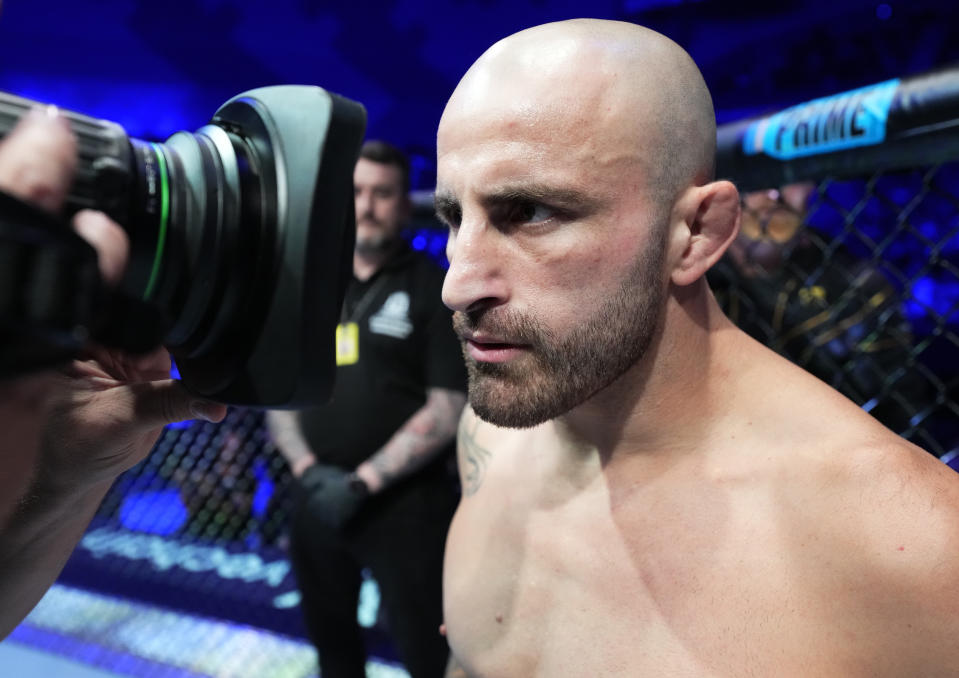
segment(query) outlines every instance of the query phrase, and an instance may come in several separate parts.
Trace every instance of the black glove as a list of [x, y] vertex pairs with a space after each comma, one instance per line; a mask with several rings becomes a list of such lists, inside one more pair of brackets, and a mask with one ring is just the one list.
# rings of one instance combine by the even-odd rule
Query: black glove
[[337, 530], [343, 528], [356, 513], [369, 495], [369, 489], [359, 477], [336, 466], [314, 464], [306, 469], [298, 480], [302, 496], [303, 506], [318, 521]]

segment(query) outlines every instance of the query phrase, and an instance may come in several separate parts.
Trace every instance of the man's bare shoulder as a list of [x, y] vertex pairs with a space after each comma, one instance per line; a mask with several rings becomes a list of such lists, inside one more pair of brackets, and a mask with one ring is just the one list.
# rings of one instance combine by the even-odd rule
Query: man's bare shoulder
[[740, 499], [753, 517], [767, 526], [765, 546], [797, 579], [822, 618], [831, 618], [849, 638], [850, 646], [874, 647], [873, 656], [893, 663], [889, 675], [959, 676], [959, 553], [959, 474], [928, 453], [906, 441], [857, 408], [813, 386], [808, 390], [829, 408], [804, 402], [796, 408], [811, 421], [803, 427], [803, 417], [777, 406], [764, 411], [772, 421], [754, 424], [752, 435], [736, 436], [743, 444], [733, 449], [723, 447], [723, 458], [734, 457], [722, 466], [722, 487]]
[[890, 534], [896, 526], [915, 534], [924, 533], [924, 526], [913, 523], [912, 517], [925, 516], [924, 525], [931, 527], [928, 522], [933, 516], [948, 517], [946, 524], [954, 529], [959, 537], [959, 475], [932, 455], [877, 424], [863, 428], [858, 436], [848, 432], [816, 442], [807, 440], [809, 447], [791, 460], [796, 472], [808, 476], [809, 489], [817, 491], [824, 497], [833, 497], [872, 508], [861, 513], [866, 525], [879, 522], [883, 534]]
[[934, 457], [888, 431], [831, 451], [832, 459], [815, 469], [799, 467], [809, 473], [809, 481], [794, 497], [798, 511], [809, 521], [808, 535], [819, 541], [815, 552], [838, 584], [836, 597], [848, 596], [847, 601], [862, 611], [863, 632], [879, 638], [890, 654], [898, 656], [914, 675], [955, 675], [959, 670], [959, 611], [959, 475]]
[[723, 473], [734, 481], [730, 486], [749, 488], [749, 497], [762, 496], [770, 499], [752, 506], [772, 513], [766, 516], [782, 541], [784, 558], [803, 571], [805, 581], [814, 581], [824, 600], [832, 600], [836, 608], [854, 612], [860, 637], [869, 637], [890, 650], [876, 655], [901, 658], [905, 670], [898, 675], [959, 675], [959, 583], [959, 475], [930, 454], [896, 435], [835, 390], [776, 356], [757, 351], [753, 367], [744, 378], [740, 407], [732, 419], [738, 447], [722, 446]]
[[894, 568], [898, 562], [907, 566], [948, 556], [959, 574], [959, 498], [959, 474], [928, 453], [890, 433], [886, 437], [864, 441], [861, 445], [839, 452], [839, 460], [832, 469], [847, 500], [857, 500], [865, 509], [861, 515], [865, 537], [877, 548], [898, 554], [913, 552], [913, 556], [889, 561]]
[[862, 538], [896, 543], [897, 551], [901, 539], [909, 535], [916, 539], [931, 535], [959, 539], [959, 475], [932, 455], [900, 437], [855, 407], [854, 411], [844, 410], [828, 425], [810, 424], [811, 433], [800, 435], [797, 429], [788, 429], [793, 435], [785, 435], [775, 445], [772, 462], [767, 465], [768, 476], [786, 498], [805, 511], [820, 511], [826, 514], [827, 523], [859, 532]]

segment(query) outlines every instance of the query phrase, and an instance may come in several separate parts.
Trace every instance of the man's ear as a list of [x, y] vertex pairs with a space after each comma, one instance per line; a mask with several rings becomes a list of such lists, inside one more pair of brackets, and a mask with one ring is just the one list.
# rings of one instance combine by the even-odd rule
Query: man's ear
[[690, 187], [675, 204], [673, 224], [683, 227], [674, 230], [675, 253], [670, 276], [672, 283], [681, 286], [689, 285], [703, 276], [719, 259], [738, 233], [741, 214], [740, 198], [736, 188], [730, 181], [717, 181], [701, 186]]

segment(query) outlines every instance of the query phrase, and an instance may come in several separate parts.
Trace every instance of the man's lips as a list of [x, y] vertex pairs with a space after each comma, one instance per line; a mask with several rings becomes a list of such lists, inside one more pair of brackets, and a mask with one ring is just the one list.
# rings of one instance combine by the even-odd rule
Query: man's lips
[[522, 351], [528, 347], [527, 344], [515, 343], [478, 335], [465, 335], [461, 337], [467, 347], [467, 351], [472, 358], [481, 362], [505, 362], [516, 357]]

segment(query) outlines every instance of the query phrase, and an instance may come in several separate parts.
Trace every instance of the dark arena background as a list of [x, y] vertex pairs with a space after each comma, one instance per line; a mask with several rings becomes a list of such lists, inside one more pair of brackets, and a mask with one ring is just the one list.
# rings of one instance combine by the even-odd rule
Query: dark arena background
[[[281, 83], [316, 84], [364, 103], [370, 114], [368, 136], [392, 141], [411, 153], [417, 214], [409, 239], [442, 261], [446, 235], [431, 215], [435, 128], [446, 99], [469, 64], [493, 41], [529, 25], [581, 15], [628, 20], [656, 28], [685, 47], [701, 67], [715, 100], [719, 123], [718, 173], [737, 182], [744, 195], [744, 228], [731, 253], [710, 273], [710, 281], [727, 313], [746, 330], [848, 395], [882, 422], [952, 466], [959, 468], [959, 44], [955, 1], [850, 2], [846, 1], [727, 2], [718, 0], [520, 1], [327, 3], [305, 0], [246, 3], [230, 0], [172, 0], [163, 3], [6, 0], [0, 18], [0, 89], [117, 122], [138, 138], [162, 140], [179, 129], [196, 130], [223, 101], [248, 88]], [[291, 477], [263, 428], [263, 413], [235, 407], [220, 425], [190, 420], [166, 428], [149, 458], [118, 479], [52, 591], [0, 647], [0, 676], [302, 677], [316, 675], [315, 658], [300, 622], [297, 589], [286, 556]], [[401, 676], [379, 611], [376, 583], [365, 581], [358, 614], [374, 654], [368, 676]]]

